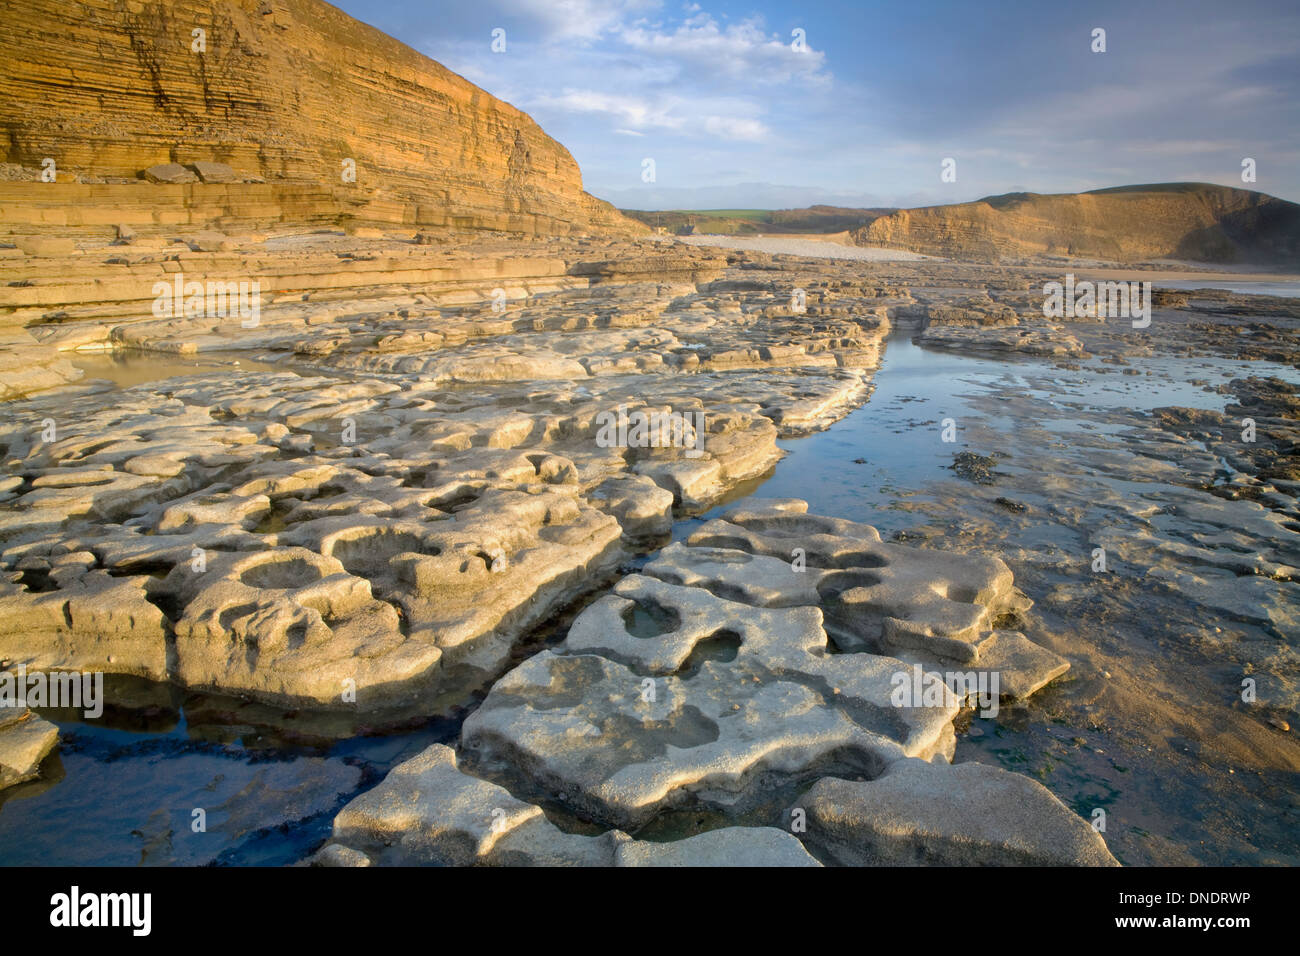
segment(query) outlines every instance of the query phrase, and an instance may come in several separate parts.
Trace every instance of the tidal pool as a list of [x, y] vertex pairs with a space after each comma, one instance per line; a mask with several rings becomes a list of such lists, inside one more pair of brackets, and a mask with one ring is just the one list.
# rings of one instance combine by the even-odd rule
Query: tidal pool
[[239, 371], [301, 372], [301, 367], [288, 363], [270, 363], [249, 358], [246, 354], [211, 352], [187, 356], [170, 356], [157, 353], [132, 351], [79, 352], [68, 355], [70, 362], [85, 373], [82, 384], [98, 379], [106, 380], [121, 388], [185, 376], [215, 372], [224, 369]]

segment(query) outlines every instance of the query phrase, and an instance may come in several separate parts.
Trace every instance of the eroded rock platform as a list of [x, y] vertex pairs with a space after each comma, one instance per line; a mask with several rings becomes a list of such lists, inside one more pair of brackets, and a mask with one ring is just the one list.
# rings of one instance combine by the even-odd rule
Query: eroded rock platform
[[[407, 763], [343, 811], [318, 862], [551, 863], [684, 865], [682, 861], [716, 864], [729, 857], [790, 866], [806, 862], [795, 846], [806, 845], [827, 862], [1032, 863], [1114, 864], [1100, 836], [1035, 781], [981, 765], [952, 766], [953, 719], [973, 702], [940, 681], [935, 699], [901, 701], [896, 691], [917, 665], [932, 673], [958, 654], [973, 674], [995, 667], [1025, 694], [1065, 670], [1068, 662], [991, 623], [1008, 608], [1027, 605], [999, 560], [885, 545], [871, 526], [808, 515], [803, 501], [753, 499], [623, 579], [576, 618], [562, 644], [534, 655], [499, 680], [462, 728], [459, 759], [441, 744]], [[721, 826], [666, 843], [630, 837], [679, 811], [712, 814]], [[907, 658], [891, 656], [891, 635], [906, 633]], [[855, 577], [848, 604], [860, 603], [857, 613], [844, 613], [845, 575]], [[786, 560], [791, 546], [804, 548], [807, 566]], [[978, 633], [983, 640], [967, 645], [960, 637]]]

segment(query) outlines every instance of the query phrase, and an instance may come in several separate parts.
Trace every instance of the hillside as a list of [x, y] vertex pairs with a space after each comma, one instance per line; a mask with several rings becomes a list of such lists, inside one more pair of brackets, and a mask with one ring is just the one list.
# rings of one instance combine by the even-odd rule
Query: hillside
[[856, 244], [902, 249], [928, 254], [983, 261], [1038, 254], [1057, 254], [1125, 261], [1162, 258], [1223, 263], [1294, 263], [1300, 256], [1300, 206], [1257, 192], [1200, 183], [1175, 183], [1112, 188], [1077, 194], [1044, 195], [1018, 192], [968, 203], [900, 210], [883, 216], [852, 233]]
[[[579, 168], [567, 150], [546, 135], [530, 117], [407, 46], [318, 0], [87, 0], [72, 5], [47, 0], [7, 0], [0, 24], [0, 55], [8, 65], [0, 79], [0, 163], [8, 183], [2, 199], [18, 209], [30, 196], [58, 206], [60, 185], [32, 181], [45, 158], [53, 158], [63, 181], [133, 187], [131, 192], [101, 188], [95, 203], [131, 207], [152, 202], [139, 192], [142, 172], [157, 164], [211, 161], [227, 164], [239, 174], [231, 185], [194, 186], [189, 174], [179, 174], [172, 191], [149, 189], [187, 211], [211, 199], [226, 219], [295, 219], [295, 203], [314, 218], [331, 200], [356, 220], [544, 234], [602, 231], [641, 233], [645, 229], [584, 192]], [[42, 211], [26, 221], [71, 226], [87, 225], [84, 214]], [[356, 182], [345, 182], [343, 161], [355, 161]], [[256, 213], [239, 205], [244, 194], [261, 207]], [[194, 51], [196, 29], [206, 30], [202, 51]], [[64, 203], [73, 208], [85, 198], [72, 190]], [[259, 177], [272, 188], [253, 189]]]
[[647, 211], [624, 209], [623, 214], [655, 228], [662, 228], [670, 234], [678, 233], [685, 227], [694, 226], [694, 232], [729, 235], [836, 233], [863, 227], [892, 209], [864, 209], [815, 205], [807, 208], [774, 210], [748, 209]]

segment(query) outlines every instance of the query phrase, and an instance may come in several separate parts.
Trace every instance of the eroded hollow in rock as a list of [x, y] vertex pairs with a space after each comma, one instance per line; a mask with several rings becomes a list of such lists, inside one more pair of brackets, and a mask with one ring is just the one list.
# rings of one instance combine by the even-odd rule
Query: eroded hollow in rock
[[888, 566], [888, 562], [881, 556], [871, 552], [857, 551], [827, 557], [824, 562], [823, 567], [831, 569], [880, 568]]
[[[220, 628], [229, 631], [237, 621], [251, 616], [260, 610], [260, 606], [255, 603], [247, 603], [225, 608], [221, 613], [218, 620]], [[249, 643], [256, 644], [256, 638], [250, 635], [246, 635], [245, 640]]]
[[481, 497], [481, 491], [474, 489], [460, 489], [445, 497], [438, 497], [430, 499], [426, 504], [441, 511], [449, 513], [456, 513], [468, 509]]
[[108, 575], [117, 578], [124, 577], [147, 576], [156, 580], [166, 579], [175, 566], [167, 561], [159, 560], [137, 560], [125, 564], [104, 568]]
[[698, 541], [698, 546], [705, 547], [712, 549], [738, 551], [748, 553], [751, 546], [749, 541], [738, 536], [720, 535], [702, 535]]
[[411, 552], [433, 556], [439, 554], [441, 549], [436, 546], [427, 544], [415, 533], [374, 528], [361, 535], [338, 539], [333, 543], [330, 552], [350, 574], [369, 579], [388, 576], [392, 558], [399, 554]]
[[252, 533], [262, 535], [276, 534], [284, 530], [288, 524], [287, 517], [301, 502], [295, 498], [284, 498], [272, 503], [271, 508], [264, 512], [250, 529]]
[[51, 579], [49, 571], [30, 569], [22, 571], [18, 577], [18, 583], [28, 591], [32, 593], [45, 593], [58, 590], [57, 584]]
[[853, 568], [827, 574], [817, 585], [818, 592], [824, 601], [838, 601], [845, 592], [859, 587], [868, 588], [881, 584], [881, 578], [871, 572], [857, 568]]
[[878, 652], [887, 609], [866, 601], [846, 601], [843, 595], [857, 588], [868, 588], [881, 583], [880, 577], [866, 570], [852, 569], [828, 573], [818, 584], [817, 589], [820, 597], [828, 635], [839, 650], [846, 652]]
[[741, 635], [736, 631], [729, 629], [720, 629], [697, 643], [677, 673], [681, 678], [688, 678], [694, 675], [706, 661], [725, 663], [734, 661], [743, 642]]
[[675, 609], [665, 606], [650, 598], [640, 598], [622, 612], [622, 617], [628, 633], [636, 638], [651, 639], [676, 631], [681, 623], [681, 616]]
[[244, 569], [240, 575], [241, 582], [251, 587], [262, 589], [285, 590], [304, 587], [322, 579], [323, 575], [320, 569], [312, 563], [302, 558], [292, 558], [285, 560], [269, 560]]
[[666, 755], [669, 747], [684, 750], [715, 743], [720, 739], [720, 730], [716, 722], [694, 705], [688, 704], [658, 720], [648, 720], [624, 713], [609, 714], [598, 722], [602, 738], [625, 741], [619, 752], [630, 762], [643, 762]]

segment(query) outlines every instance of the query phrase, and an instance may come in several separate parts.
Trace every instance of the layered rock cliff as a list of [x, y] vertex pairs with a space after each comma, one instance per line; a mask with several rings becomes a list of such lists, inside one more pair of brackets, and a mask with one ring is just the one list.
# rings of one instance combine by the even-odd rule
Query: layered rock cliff
[[855, 243], [965, 259], [990, 260], [1037, 254], [1061, 254], [1121, 261], [1162, 258], [1215, 262], [1294, 262], [1300, 255], [1300, 205], [1251, 191], [1199, 183], [1177, 183], [1123, 187], [1078, 194], [1043, 195], [1030, 193], [1007, 194], [970, 203], [899, 210], [879, 218], [853, 233]]
[[[29, 178], [47, 157], [57, 164], [59, 183], [23, 182], [44, 203], [59, 202], [61, 182], [135, 182], [155, 164], [216, 161], [268, 182], [273, 207], [282, 186], [317, 185], [313, 219], [332, 201], [343, 218], [424, 226], [550, 234], [647, 231], [583, 191], [580, 172], [569, 151], [546, 135], [527, 115], [403, 44], [317, 0], [87, 0], [73, 4], [43, 0], [7, 0], [0, 24], [0, 55], [7, 65], [0, 79], [0, 162], [11, 164], [8, 178]], [[294, 214], [267, 206], [251, 219], [288, 222]], [[207, 186], [186, 186], [186, 206], [202, 205]], [[344, 164], [355, 162], [356, 182], [344, 181]], [[143, 200], [132, 193], [118, 201], [135, 205]]]

